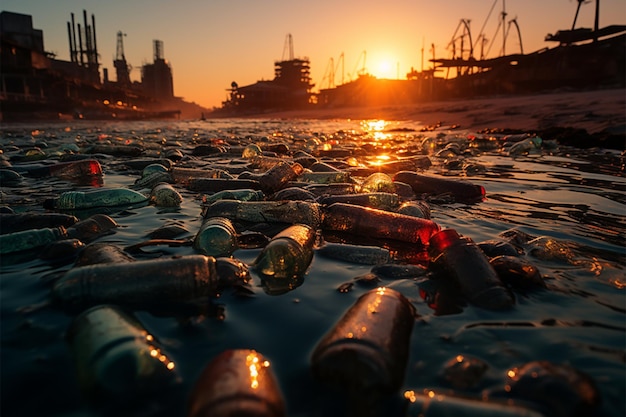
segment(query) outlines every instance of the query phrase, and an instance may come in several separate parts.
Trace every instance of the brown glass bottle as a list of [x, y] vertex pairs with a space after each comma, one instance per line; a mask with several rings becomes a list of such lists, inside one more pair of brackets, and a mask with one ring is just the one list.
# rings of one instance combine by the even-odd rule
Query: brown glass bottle
[[362, 393], [390, 394], [399, 389], [403, 382], [409, 353], [410, 336], [414, 325], [416, 311], [412, 304], [401, 294], [393, 289], [381, 287], [363, 294], [348, 310], [316, 346], [311, 359], [311, 368], [314, 376], [325, 383], [353, 394]]
[[514, 298], [503, 284], [486, 256], [478, 246], [469, 237], [462, 237], [453, 229], [447, 229], [436, 234], [430, 239], [429, 253], [431, 260], [430, 268], [435, 272], [450, 278], [458, 285], [463, 296], [478, 307], [496, 310], [509, 308], [514, 305]]
[[225, 417], [229, 416], [248, 417], [281, 417], [286, 415], [283, 397], [280, 388], [272, 371], [269, 360], [261, 354], [252, 349], [233, 349], [224, 351], [212, 360], [203, 370], [192, 391], [188, 402], [187, 417]]
[[215, 258], [202, 255], [190, 255], [168, 258], [145, 260], [117, 264], [103, 263], [71, 268], [55, 284], [52, 290], [52, 299], [62, 308], [69, 311], [79, 311], [98, 304], [115, 304], [135, 310], [145, 310], [154, 311], [169, 310], [193, 301], [200, 300], [214, 294], [219, 285]]

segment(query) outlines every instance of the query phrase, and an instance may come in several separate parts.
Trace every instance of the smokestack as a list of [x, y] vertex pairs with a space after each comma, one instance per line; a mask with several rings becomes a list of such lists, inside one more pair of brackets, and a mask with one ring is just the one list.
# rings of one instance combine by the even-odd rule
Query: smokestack
[[94, 59], [95, 64], [97, 69], [98, 65], [98, 55], [96, 39], [96, 33], [95, 18], [94, 14], [91, 15], [92, 19], [92, 23], [93, 39]]
[[71, 13], [72, 36], [73, 38], [73, 55], [71, 58], [71, 62], [77, 63], [78, 62], [77, 51], [78, 53], [76, 34], [76, 27], [75, 22], [74, 13]]
[[72, 32], [69, 20], [67, 23], [68, 36], [69, 44], [70, 59], [72, 63], [73, 61], [73, 55], [74, 57], [72, 38]]

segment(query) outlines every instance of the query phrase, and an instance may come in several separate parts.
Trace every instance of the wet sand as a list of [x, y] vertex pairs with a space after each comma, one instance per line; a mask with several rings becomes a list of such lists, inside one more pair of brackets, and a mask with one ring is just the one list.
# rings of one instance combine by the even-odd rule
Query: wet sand
[[622, 135], [626, 130], [626, 89], [616, 89], [589, 91], [564, 91], [541, 94], [439, 101], [420, 104], [391, 106], [338, 108], [324, 108], [312, 110], [300, 110], [276, 112], [269, 112], [247, 116], [253, 118], [306, 119], [374, 119], [418, 121], [429, 127], [438, 124], [479, 131], [485, 129], [500, 129], [543, 130], [554, 127], [565, 127], [585, 130], [590, 134], [607, 131]]

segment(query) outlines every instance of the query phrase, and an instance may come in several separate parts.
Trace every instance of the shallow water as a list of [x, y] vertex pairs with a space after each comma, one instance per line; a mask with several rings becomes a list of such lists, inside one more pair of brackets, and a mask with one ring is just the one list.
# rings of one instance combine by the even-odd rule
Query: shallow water
[[[5, 125], [1, 134], [6, 157], [12, 155], [10, 144], [22, 147], [48, 144], [46, 150], [68, 143], [82, 144], [98, 141], [143, 145], [145, 156], [157, 157], [169, 149], [180, 149], [186, 157], [182, 162], [196, 164], [216, 158], [190, 155], [196, 145], [218, 139], [234, 144], [283, 142], [292, 150], [352, 149], [360, 163], [415, 154], [428, 154], [434, 165], [425, 171], [468, 180], [486, 188], [487, 199], [474, 204], [431, 202], [432, 219], [443, 228], [452, 228], [477, 242], [496, 239], [500, 233], [514, 228], [531, 235], [552, 238], [567, 250], [539, 258], [526, 253], [525, 257], [539, 268], [548, 288], [524, 293], [515, 291], [516, 305], [511, 311], [495, 312], [467, 305], [457, 314], [437, 314], [419, 294], [426, 277], [392, 280], [386, 279], [380, 284], [398, 290], [413, 303], [419, 315], [411, 335], [410, 352], [404, 383], [396, 399], [400, 403], [404, 391], [454, 393], [480, 398], [481, 393], [504, 387], [507, 370], [537, 359], [570, 365], [592, 377], [601, 394], [600, 416], [621, 416], [625, 414], [626, 372], [625, 272], [626, 188], [623, 154], [601, 149], [582, 150], [545, 143], [543, 148], [528, 155], [511, 157], [501, 142], [493, 141], [486, 151], [469, 146], [474, 132], [440, 129], [421, 133], [420, 123], [346, 120], [219, 120], [211, 121], [170, 121]], [[215, 302], [223, 307], [224, 318], [207, 317], [184, 326], [174, 317], [158, 317], [142, 311], [135, 314], [173, 359], [182, 378], [181, 390], [170, 394], [173, 407], [163, 412], [157, 401], [130, 415], [185, 415], [185, 399], [204, 366], [219, 353], [228, 348], [253, 348], [269, 358], [282, 390], [290, 416], [345, 415], [347, 396], [331, 392], [310, 376], [310, 356], [318, 341], [369, 286], [355, 285], [347, 292], [336, 291], [339, 286], [371, 270], [371, 265], [353, 264], [315, 256], [302, 285], [278, 297], [266, 294], [253, 270], [253, 297], [243, 297], [227, 289]], [[22, 259], [3, 259], [1, 273], [1, 388], [3, 416], [71, 416], [99, 414], [81, 395], [64, 335], [72, 316], [51, 307], [36, 308], [49, 299], [52, 272], [71, 268], [71, 262], [53, 266], [31, 254]], [[146, 234], [164, 225], [176, 223], [184, 226], [192, 237], [201, 224], [201, 195], [177, 186], [184, 199], [180, 209], [160, 209], [150, 205], [110, 214], [121, 227], [97, 240], [127, 246], [147, 240]], [[42, 200], [79, 186], [60, 179], [24, 179], [18, 187], [2, 187], [2, 202], [17, 211], [43, 211]], [[469, 389], [456, 389], [441, 376], [445, 362], [460, 355], [478, 358], [489, 364], [488, 373]], [[120, 157], [100, 157], [104, 173], [104, 188], [131, 186], [141, 172], [121, 169]], [[450, 142], [458, 142], [465, 151], [460, 159], [485, 166], [484, 172], [468, 176], [460, 169], [446, 169], [446, 159], [435, 154]], [[182, 255], [195, 253], [194, 248], [159, 246], [145, 249], [153, 254]], [[250, 265], [261, 249], [239, 249], [232, 256]], [[393, 400], [387, 415], [400, 415]]]

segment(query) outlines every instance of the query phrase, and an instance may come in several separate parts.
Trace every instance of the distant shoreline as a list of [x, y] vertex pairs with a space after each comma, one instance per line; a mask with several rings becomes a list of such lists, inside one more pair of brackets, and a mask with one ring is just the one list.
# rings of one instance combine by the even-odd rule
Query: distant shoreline
[[253, 114], [231, 114], [209, 113], [206, 118], [289, 119], [361, 119], [408, 120], [419, 122], [425, 126], [442, 125], [472, 130], [497, 129], [542, 130], [554, 127], [564, 127], [584, 129], [589, 133], [600, 133], [612, 128], [623, 132], [626, 127], [626, 88], [585, 91], [554, 91], [538, 94], [455, 99], [394, 106], [321, 108], [283, 111], [269, 111]]

